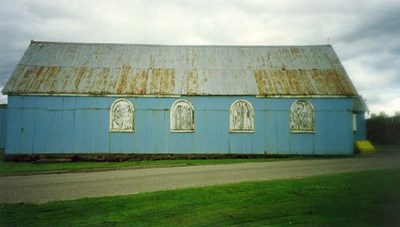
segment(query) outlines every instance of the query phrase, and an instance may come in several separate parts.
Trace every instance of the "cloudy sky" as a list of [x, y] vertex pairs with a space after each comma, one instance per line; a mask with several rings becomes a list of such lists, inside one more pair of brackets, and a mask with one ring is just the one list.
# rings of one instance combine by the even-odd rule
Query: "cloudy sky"
[[[39, 41], [123, 43], [187, 45], [298, 45], [331, 44], [334, 48], [360, 94], [364, 96], [372, 113], [383, 111], [391, 115], [400, 110], [400, 0], [290, 0], [164, 0], [0, 0], [0, 90], [4, 86], [32, 39]], [[0, 96], [0, 103], [6, 103], [6, 96]]]

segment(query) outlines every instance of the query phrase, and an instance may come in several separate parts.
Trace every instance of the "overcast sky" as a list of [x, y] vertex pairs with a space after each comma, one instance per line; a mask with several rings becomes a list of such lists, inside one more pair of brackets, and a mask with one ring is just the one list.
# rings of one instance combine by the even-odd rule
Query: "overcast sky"
[[[360, 94], [364, 96], [372, 113], [383, 111], [391, 115], [400, 110], [400, 0], [291, 0], [231, 0], [125, 0], [0, 0], [0, 90], [4, 86], [32, 39], [39, 41], [155, 44], [186, 45], [304, 45], [331, 44], [335, 50]], [[7, 98], [1, 95], [0, 102], [5, 103]]]

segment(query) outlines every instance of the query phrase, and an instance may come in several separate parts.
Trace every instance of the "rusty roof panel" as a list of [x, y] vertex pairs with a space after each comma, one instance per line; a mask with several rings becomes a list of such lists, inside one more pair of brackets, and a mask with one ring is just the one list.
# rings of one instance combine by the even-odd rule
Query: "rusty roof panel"
[[116, 44], [55, 43], [51, 42], [32, 42], [25, 53], [3, 90], [4, 94], [61, 94], [126, 95], [248, 95], [271, 96], [279, 95], [354, 96], [357, 92], [331, 46], [173, 46], [151, 45]]
[[195, 94], [199, 94], [199, 81], [197, 71], [192, 70], [190, 71], [186, 71], [186, 76], [182, 77], [188, 79], [182, 83], [183, 86], [181, 90], [184, 91], [185, 91], [186, 94], [191, 95]]
[[278, 71], [255, 70], [254, 72], [257, 83], [259, 94], [267, 96], [270, 95], [270, 91], [274, 91], [274, 95], [322, 95], [336, 95], [340, 94], [345, 95], [353, 95], [350, 93], [346, 93], [350, 90], [342, 86], [338, 77], [335, 71], [331, 70], [276, 70]]
[[146, 94], [146, 86], [148, 78], [148, 70], [135, 70], [137, 71], [133, 71], [132, 76], [133, 74], [132, 80], [130, 80], [129, 87], [128, 86], [129, 90], [130, 91], [134, 94], [142, 95]]

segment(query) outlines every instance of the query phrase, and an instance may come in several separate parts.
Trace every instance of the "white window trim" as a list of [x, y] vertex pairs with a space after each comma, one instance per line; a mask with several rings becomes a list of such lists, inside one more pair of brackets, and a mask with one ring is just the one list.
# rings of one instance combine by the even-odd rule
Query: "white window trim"
[[[134, 132], [135, 120], [135, 108], [133, 104], [127, 99], [117, 99], [111, 104], [109, 112], [109, 131], [112, 132]], [[113, 116], [114, 118], [113, 112], [114, 106], [119, 102], [125, 102], [129, 104], [132, 110], [132, 118], [129, 120], [131, 120], [132, 128], [130, 129], [114, 129], [113, 126]]]
[[[229, 115], [229, 132], [234, 133], [254, 133], [255, 128], [254, 119], [254, 108], [252, 104], [249, 101], [241, 99], [234, 101], [231, 105]], [[250, 111], [251, 129], [247, 130], [235, 130], [234, 123], [233, 108], [238, 102], [243, 102], [250, 106]]]
[[[310, 101], [302, 100], [298, 100], [294, 102], [293, 102], [290, 108], [289, 115], [289, 129], [290, 133], [315, 133], [316, 124], [315, 113], [315, 109], [311, 102]], [[292, 122], [292, 114], [294, 106], [300, 102], [305, 102], [309, 104], [312, 110], [312, 129], [310, 130], [292, 130], [291, 124]]]
[[[170, 111], [170, 132], [185, 133], [190, 132], [194, 132], [195, 130], [195, 112], [194, 107], [190, 101], [183, 99], [178, 99], [180, 100], [176, 100], [171, 106]], [[183, 102], [189, 105], [192, 110], [192, 123], [191, 128], [193, 129], [176, 129], [173, 127], [175, 123], [175, 120], [173, 115], [174, 113], [174, 107], [179, 103], [180, 103]]]

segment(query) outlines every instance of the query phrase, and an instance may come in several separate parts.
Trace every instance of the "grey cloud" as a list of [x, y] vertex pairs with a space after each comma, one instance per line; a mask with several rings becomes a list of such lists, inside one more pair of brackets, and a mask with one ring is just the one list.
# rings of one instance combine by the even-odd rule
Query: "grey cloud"
[[76, 3], [72, 1], [59, 1], [43, 0], [39, 2], [33, 1], [28, 1], [25, 3], [27, 8], [25, 12], [29, 12], [32, 16], [33, 17], [42, 20], [60, 19], [65, 18], [73, 18], [79, 16], [79, 11], [75, 11], [78, 10], [74, 7], [73, 7]]
[[349, 75], [354, 79], [360, 93], [367, 97], [367, 102], [372, 112], [378, 112], [374, 110], [382, 110], [383, 107], [391, 111], [400, 110], [400, 103], [393, 105], [394, 102], [398, 102], [400, 82], [400, 42], [398, 41], [400, 36], [400, 17], [397, 15], [400, 10], [400, 4], [394, 4], [390, 3], [384, 4], [374, 7], [371, 6], [362, 12], [354, 12], [359, 15], [356, 21], [349, 21], [348, 26], [352, 28], [343, 33], [338, 38], [340, 44], [337, 52], [344, 62], [351, 63], [352, 67], [360, 68]]
[[358, 19], [359, 22], [355, 23], [349, 22], [348, 26], [352, 27], [351, 28], [348, 33], [339, 36], [339, 41], [350, 47], [345, 57], [350, 58], [362, 54], [367, 54], [379, 52], [387, 52], [396, 55], [400, 55], [400, 45], [398, 39], [400, 36], [400, 19], [399, 15], [400, 9], [400, 4], [395, 4], [393, 5], [387, 5], [384, 9], [380, 8], [375, 10], [371, 9], [361, 14]]
[[358, 26], [358, 27], [354, 29], [352, 33], [342, 38], [344, 41], [351, 42], [361, 39], [365, 38], [369, 38], [384, 39], [390, 37], [395, 37], [400, 35], [400, 31], [399, 27], [400, 19], [399, 14], [400, 8], [400, 4], [396, 7], [390, 7], [384, 10], [375, 11], [371, 11], [366, 15], [362, 18], [364, 22]]

